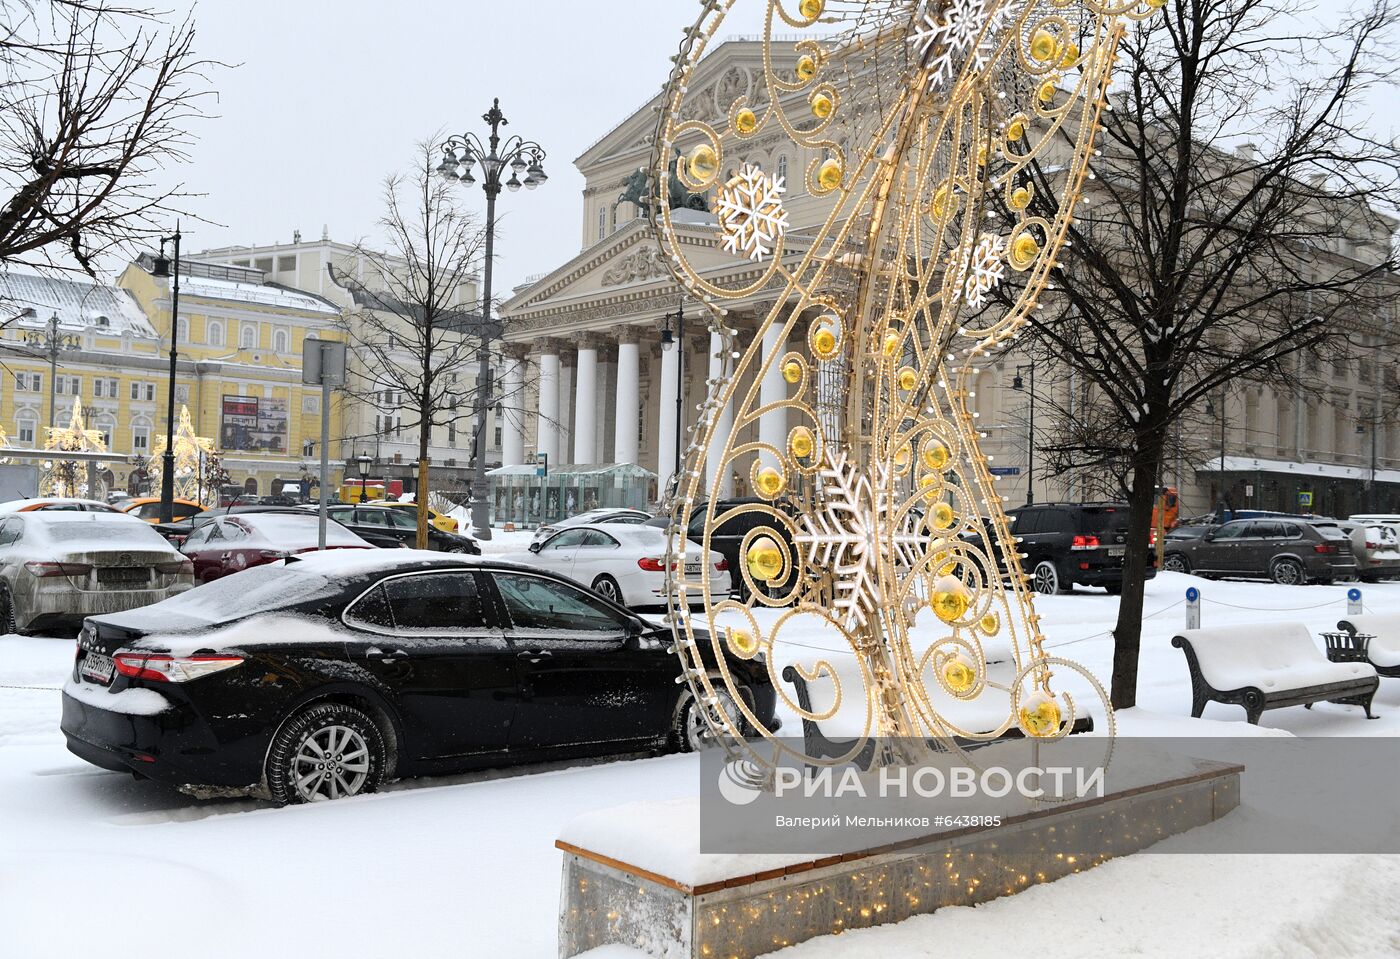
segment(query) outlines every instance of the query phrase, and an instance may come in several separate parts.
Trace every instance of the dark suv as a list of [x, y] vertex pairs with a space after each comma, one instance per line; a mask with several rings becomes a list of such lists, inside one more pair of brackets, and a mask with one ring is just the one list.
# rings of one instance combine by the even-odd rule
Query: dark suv
[[[1126, 504], [1106, 503], [1048, 503], [1025, 506], [1008, 512], [1012, 533], [1021, 540], [1022, 568], [1031, 576], [1033, 588], [1040, 594], [1068, 593], [1074, 585], [1102, 586], [1112, 595], [1122, 591], [1122, 567], [1127, 548], [1128, 508]], [[1155, 570], [1149, 561], [1147, 577], [1155, 576]]]
[[1268, 578], [1279, 584], [1299, 584], [1311, 581], [1326, 583], [1355, 576], [1357, 569], [1350, 538], [1337, 528], [1319, 527], [1299, 520], [1273, 519], [1246, 519], [1232, 521], [1205, 531], [1197, 538], [1185, 540], [1167, 540], [1163, 567], [1170, 571], [1197, 573], [1210, 577]]

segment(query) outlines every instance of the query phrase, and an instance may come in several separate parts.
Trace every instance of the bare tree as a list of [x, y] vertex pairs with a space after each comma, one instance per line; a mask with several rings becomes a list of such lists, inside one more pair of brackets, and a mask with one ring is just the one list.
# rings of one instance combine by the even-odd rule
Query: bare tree
[[[360, 243], [353, 258], [365, 264], [359, 277], [331, 269], [334, 280], [353, 293], [359, 310], [344, 314], [341, 321], [352, 357], [345, 390], [349, 397], [379, 409], [384, 392], [403, 396], [398, 410], [404, 420], [400, 427], [416, 430], [418, 439], [418, 547], [427, 547], [429, 452], [434, 428], [454, 427], [471, 419], [478, 403], [519, 402], [519, 398], [502, 396], [492, 383], [476, 383], [473, 366], [478, 358], [480, 319], [473, 300], [473, 284], [484, 254], [485, 234], [474, 216], [459, 205], [459, 192], [433, 169], [441, 149], [431, 142], [420, 143], [413, 173], [388, 177], [384, 184], [383, 249]], [[473, 457], [484, 455], [484, 437], [473, 437]]]
[[[1033, 324], [1038, 345], [1084, 380], [1094, 399], [1077, 434], [1061, 438], [1061, 452], [1081, 465], [1110, 466], [1122, 477], [1130, 506], [1129, 543], [1147, 543], [1156, 488], [1179, 421], [1207, 397], [1242, 379], [1278, 380], [1297, 374], [1296, 353], [1315, 350], [1344, 355], [1360, 345], [1359, 338], [1391, 335], [1374, 321], [1393, 294], [1392, 223], [1375, 211], [1395, 208], [1400, 157], [1394, 144], [1366, 133], [1362, 102], [1392, 84], [1392, 64], [1382, 59], [1389, 37], [1389, 11], [1382, 1], [1329, 28], [1306, 24], [1304, 10], [1283, 0], [1171, 0], [1162, 12], [1124, 37], [1111, 111], [1105, 114], [1095, 174], [1061, 256], [1054, 297]], [[1135, 704], [1147, 550], [1130, 548], [1125, 559], [1123, 593], [1115, 631], [1112, 703], [1122, 709]], [[1031, 170], [1032, 214], [1054, 216], [1056, 171], [1048, 162]]]
[[165, 230], [181, 188], [162, 188], [152, 182], [161, 169], [188, 160], [189, 128], [211, 96], [208, 71], [215, 64], [194, 55], [194, 23], [188, 19], [168, 30], [162, 27], [154, 10], [112, 4], [102, 0], [0, 0], [0, 217], [0, 263], [80, 270], [95, 276], [95, 263], [106, 253], [128, 254], [132, 248]]

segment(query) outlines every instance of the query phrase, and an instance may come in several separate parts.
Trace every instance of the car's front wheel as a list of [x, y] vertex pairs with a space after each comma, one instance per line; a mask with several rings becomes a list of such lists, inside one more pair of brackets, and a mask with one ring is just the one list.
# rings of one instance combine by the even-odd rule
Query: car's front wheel
[[1270, 569], [1270, 575], [1273, 582], [1283, 585], [1296, 585], [1303, 584], [1306, 580], [1305, 573], [1300, 563], [1289, 557], [1275, 560]]
[[[694, 752], [716, 744], [716, 737], [701, 707], [687, 689], [677, 711], [672, 732], [673, 743], [681, 752]], [[718, 702], [718, 708], [722, 710], [735, 728], [742, 729], [743, 717], [730, 693], [722, 688], [715, 688], [714, 694]]]
[[1053, 595], [1066, 591], [1061, 581], [1058, 569], [1051, 560], [1043, 560], [1034, 567], [1033, 574], [1033, 586], [1036, 592], [1045, 595]]
[[1177, 553], [1171, 553], [1166, 555], [1163, 561], [1163, 569], [1166, 571], [1180, 573], [1191, 573], [1191, 568], [1189, 560], [1181, 554]]
[[267, 760], [267, 782], [271, 798], [280, 805], [345, 798], [374, 791], [383, 779], [386, 750], [381, 733], [375, 722], [361, 710], [340, 703], [323, 703], [311, 706], [287, 720], [274, 736]]

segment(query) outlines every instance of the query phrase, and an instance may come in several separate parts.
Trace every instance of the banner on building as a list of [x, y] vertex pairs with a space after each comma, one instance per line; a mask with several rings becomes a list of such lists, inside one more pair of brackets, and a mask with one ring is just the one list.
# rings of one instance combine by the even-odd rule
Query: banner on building
[[220, 444], [223, 451], [286, 452], [289, 418], [287, 400], [279, 398], [265, 398], [224, 395], [222, 402]]

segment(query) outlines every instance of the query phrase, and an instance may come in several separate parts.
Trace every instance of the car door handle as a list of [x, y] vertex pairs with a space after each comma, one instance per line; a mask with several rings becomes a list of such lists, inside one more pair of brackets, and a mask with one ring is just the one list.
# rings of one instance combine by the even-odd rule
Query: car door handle
[[373, 657], [377, 658], [386, 665], [396, 662], [398, 658], [406, 657], [406, 653], [402, 650], [393, 650], [387, 653], [377, 647], [370, 647], [367, 651], [367, 655]]
[[548, 650], [526, 650], [517, 653], [517, 658], [525, 659], [532, 663], [538, 663], [543, 659], [552, 657], [552, 652]]

